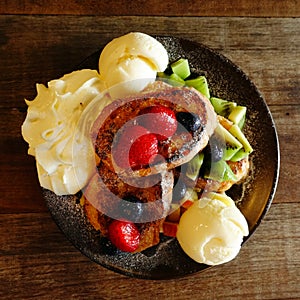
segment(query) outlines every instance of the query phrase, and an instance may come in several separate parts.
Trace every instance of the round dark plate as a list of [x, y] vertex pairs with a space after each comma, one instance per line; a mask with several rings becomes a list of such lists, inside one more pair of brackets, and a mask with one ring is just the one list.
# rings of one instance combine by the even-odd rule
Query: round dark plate
[[[241, 105], [247, 106], [247, 121], [245, 129], [245, 133], [254, 149], [250, 159], [251, 165], [250, 173], [247, 179], [243, 184], [234, 186], [228, 193], [234, 200], [248, 221], [250, 233], [247, 239], [254, 233], [270, 206], [276, 190], [279, 173], [279, 148], [276, 130], [271, 114], [263, 98], [255, 86], [241, 70], [224, 56], [201, 44], [187, 40], [168, 36], [157, 36], [156, 38], [163, 44], [169, 53], [170, 62], [180, 57], [184, 57], [188, 59], [193, 72], [205, 75], [208, 80], [211, 95], [236, 102]], [[85, 255], [95, 262], [111, 270], [133, 277], [149, 279], [167, 279], [176, 278], [195, 273], [207, 269], [207, 265], [196, 263], [183, 252], [176, 239], [162, 236], [160, 244], [141, 253], [132, 254], [120, 252], [111, 247], [109, 242], [93, 229], [86, 218], [79, 202], [80, 194], [71, 196], [58, 196], [48, 190], [44, 190], [44, 197], [55, 222], [70, 241]], [[78, 68], [86, 68], [97, 69], [100, 50], [86, 59]]]

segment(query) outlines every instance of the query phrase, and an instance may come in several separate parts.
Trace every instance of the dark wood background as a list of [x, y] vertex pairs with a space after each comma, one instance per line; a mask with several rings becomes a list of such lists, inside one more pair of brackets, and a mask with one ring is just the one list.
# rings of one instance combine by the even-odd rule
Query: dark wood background
[[[214, 1], [57, 1], [7, 1], [0, 2], [0, 144], [1, 150], [0, 169], [0, 299], [221, 299], [300, 299], [300, 175], [299, 132], [300, 119], [300, 0], [274, 1], [263, 0], [259, 1], [234, 0]], [[37, 178], [34, 159], [27, 155], [27, 144], [22, 140], [20, 129], [26, 115], [26, 106], [23, 98], [32, 99], [36, 96], [35, 83], [45, 83], [70, 71], [87, 56], [100, 48], [113, 38], [130, 31], [141, 31], [149, 34], [172, 35], [201, 42], [225, 55], [237, 64], [255, 83], [268, 103], [276, 124], [280, 141], [281, 159], [281, 172], [276, 196], [269, 212], [256, 232], [245, 245], [236, 259], [229, 263], [186, 278], [167, 281], [147, 281], [130, 278], [117, 274], [93, 263], [75, 249], [57, 227], [51, 218], [43, 200]]]

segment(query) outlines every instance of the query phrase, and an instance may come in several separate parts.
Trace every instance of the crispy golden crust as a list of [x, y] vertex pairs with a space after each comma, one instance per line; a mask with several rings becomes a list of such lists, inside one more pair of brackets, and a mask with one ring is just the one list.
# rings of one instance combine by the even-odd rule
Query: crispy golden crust
[[[140, 252], [148, 248], [158, 244], [160, 240], [159, 233], [160, 235], [160, 229], [164, 220], [165, 219], [161, 219], [156, 221], [143, 223], [137, 225], [139, 229], [140, 233], [140, 242], [138, 247], [135, 252]], [[99, 212], [89, 201], [85, 200], [84, 207], [84, 211], [90, 222], [93, 227], [101, 232], [103, 236], [107, 236], [108, 232], [108, 227], [110, 223], [114, 220], [105, 215]]]
[[[161, 82], [155, 82], [142, 93], [125, 99], [116, 100], [105, 108], [95, 123], [93, 129], [93, 136], [95, 151], [100, 161], [97, 174], [92, 178], [85, 191], [85, 196], [87, 200], [84, 205], [84, 210], [93, 227], [101, 232], [103, 236], [107, 236], [109, 223], [118, 218], [116, 214], [121, 201], [126, 197], [132, 195], [138, 198], [140, 202], [147, 203], [146, 222], [136, 222], [141, 234], [140, 247], [135, 251], [139, 252], [158, 243], [160, 230], [165, 217], [169, 211], [172, 199], [173, 179], [173, 172], [169, 171], [175, 167], [188, 161], [198, 152], [207, 145], [209, 137], [213, 132], [217, 123], [215, 113], [209, 101], [194, 89], [173, 87]], [[198, 114], [201, 120], [202, 127], [194, 133], [178, 132], [170, 139], [159, 144], [159, 152], [165, 159], [164, 163], [159, 162], [153, 167], [145, 166], [138, 170], [120, 170], [113, 161], [112, 148], [115, 136], [125, 123], [137, 117], [142, 109], [154, 105], [163, 105], [169, 107], [175, 112], [186, 111]]]
[[169, 209], [172, 198], [173, 176], [171, 172], [145, 177], [141, 179], [135, 178], [130, 180], [129, 184], [109, 169], [103, 163], [98, 166], [99, 173], [94, 175], [88, 185], [84, 192], [86, 200], [84, 204], [84, 210], [90, 222], [95, 229], [100, 231], [103, 236], [107, 236], [108, 232], [108, 227], [112, 220], [122, 218], [119, 214], [120, 204], [122, 200], [128, 196], [133, 196], [143, 203], [147, 203], [144, 213], [136, 222], [141, 234], [140, 244], [137, 252], [141, 251], [158, 243], [160, 229]]
[[94, 136], [96, 153], [105, 164], [112, 170], [119, 167], [114, 162], [111, 152], [115, 136], [125, 123], [136, 118], [142, 110], [149, 106], [158, 105], [163, 105], [172, 109], [175, 113], [185, 111], [196, 113], [200, 118], [202, 126], [195, 133], [182, 132], [178, 132], [170, 139], [159, 144], [159, 153], [164, 157], [164, 161], [156, 163], [150, 170], [149, 166], [145, 166], [137, 170], [125, 170], [119, 169], [118, 171], [128, 176], [147, 176], [150, 174], [159, 173], [165, 170], [169, 170], [188, 161], [197, 153], [207, 145], [210, 135], [212, 135], [217, 123], [216, 115], [213, 108], [208, 100], [195, 89], [183, 87], [173, 87], [162, 82], [155, 82], [146, 89], [143, 93], [127, 98], [116, 100], [105, 108], [95, 123], [93, 132]]

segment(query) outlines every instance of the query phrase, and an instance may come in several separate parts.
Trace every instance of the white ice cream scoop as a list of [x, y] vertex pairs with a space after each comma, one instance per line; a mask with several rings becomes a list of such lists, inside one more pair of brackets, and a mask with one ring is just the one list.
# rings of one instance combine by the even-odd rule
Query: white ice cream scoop
[[101, 53], [99, 61], [99, 70], [101, 77], [105, 84], [107, 89], [111, 89], [110, 93], [114, 98], [140, 91], [150, 83], [155, 81], [157, 72], [160, 72], [165, 70], [168, 64], [168, 53], [162, 44], [154, 38], [146, 34], [138, 32], [132, 32], [114, 39], [106, 45]]
[[177, 233], [177, 238], [183, 250], [195, 261], [209, 265], [217, 265], [228, 262], [236, 257], [240, 250], [243, 241], [243, 237], [249, 234], [247, 221], [232, 199], [224, 194], [210, 193], [193, 204], [181, 217]]

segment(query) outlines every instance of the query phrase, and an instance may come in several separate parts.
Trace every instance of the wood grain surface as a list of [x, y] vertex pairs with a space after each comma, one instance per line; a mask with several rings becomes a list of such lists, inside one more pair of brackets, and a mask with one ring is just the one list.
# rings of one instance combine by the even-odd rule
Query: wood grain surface
[[188, 0], [184, 1], [178, 0], [169, 1], [153, 0], [143, 0], [129, 1], [125, 0], [105, 1], [100, 1], [88, 0], [82, 1], [74, 0], [66, 1], [54, 0], [50, 1], [42, 0], [29, 1], [19, 0], [4, 0], [0, 2], [0, 11], [6, 14], [53, 14], [90, 15], [115, 16], [119, 15], [126, 16], [197, 16], [239, 16], [282, 17], [299, 17], [300, 13], [300, 0], [285, 0], [281, 1], [275, 0], [263, 0], [265, 1], [255, 0], [251, 1], [247, 0], [206, 1], [202, 0], [197, 1], [193, 0]]
[[[0, 99], [0, 144], [1, 150], [0, 171], [0, 299], [213, 299], [300, 299], [300, 219], [299, 214], [300, 174], [299, 133], [300, 119], [300, 20], [289, 16], [299, 16], [299, 1], [261, 1], [256, 11], [247, 12], [248, 1], [240, 0], [241, 8], [229, 10], [235, 1], [225, 1], [219, 6], [227, 8], [222, 15], [221, 8], [214, 10], [212, 5], [205, 4], [205, 14], [193, 5], [184, 12], [182, 2], [172, 2], [178, 5], [167, 11], [168, 0], [162, 4], [163, 10], [144, 8], [139, 13], [147, 16], [137, 16], [135, 5], [108, 12], [108, 2], [103, 2], [104, 12], [92, 12], [91, 7], [99, 7], [96, 1], [87, 1], [91, 6], [83, 6], [81, 1], [70, 1], [70, 8], [63, 12], [60, 8], [67, 8], [67, 1], [53, 1], [44, 7], [44, 1], [37, 1], [31, 6], [25, 1], [2, 1], [0, 5]], [[141, 31], [149, 34], [170, 35], [187, 38], [204, 44], [222, 53], [232, 60], [254, 81], [266, 100], [274, 118], [279, 137], [281, 154], [281, 172], [276, 196], [269, 212], [255, 233], [242, 249], [240, 255], [232, 262], [183, 279], [164, 281], [148, 281], [129, 278], [112, 272], [90, 261], [74, 248], [53, 222], [43, 200], [37, 178], [34, 158], [27, 156], [27, 145], [22, 139], [20, 129], [26, 115], [26, 106], [23, 98], [32, 99], [36, 96], [35, 83], [44, 83], [71, 71], [87, 56], [105, 45], [108, 41], [130, 31]], [[268, 18], [256, 17], [262, 15], [272, 17]], [[271, 10], [270, 2], [275, 3]]]

